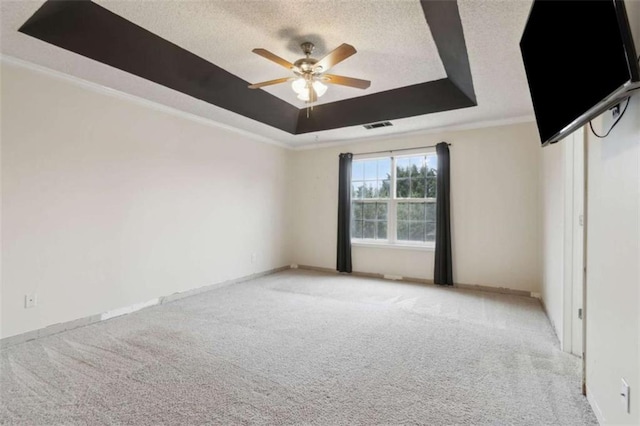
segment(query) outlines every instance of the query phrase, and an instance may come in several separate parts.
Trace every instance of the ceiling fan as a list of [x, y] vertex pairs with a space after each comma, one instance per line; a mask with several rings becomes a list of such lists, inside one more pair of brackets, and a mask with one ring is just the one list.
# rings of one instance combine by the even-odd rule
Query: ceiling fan
[[356, 49], [348, 44], [343, 44], [319, 60], [310, 56], [315, 46], [310, 42], [305, 42], [300, 45], [306, 56], [292, 63], [262, 48], [256, 48], [251, 51], [292, 71], [294, 76], [276, 79], [249, 85], [250, 90], [263, 87], [292, 81], [292, 88], [297, 94], [299, 99], [308, 103], [313, 103], [326, 92], [327, 87], [324, 83], [333, 84], [363, 89], [369, 88], [371, 81], [325, 73], [329, 69], [356, 53]]

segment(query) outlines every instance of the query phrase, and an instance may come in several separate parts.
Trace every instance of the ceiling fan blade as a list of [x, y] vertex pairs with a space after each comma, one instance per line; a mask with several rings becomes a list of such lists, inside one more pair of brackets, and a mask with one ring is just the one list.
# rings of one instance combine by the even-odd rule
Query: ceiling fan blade
[[351, 56], [357, 52], [355, 48], [348, 44], [342, 44], [337, 48], [318, 61], [314, 66], [314, 69], [318, 69], [320, 67], [323, 72], [327, 71], [327, 70]]
[[262, 82], [249, 85], [248, 88], [253, 89], [255, 89], [267, 86], [284, 83], [292, 80], [296, 78], [293, 77], [284, 77], [286, 78], [281, 78]]
[[371, 82], [367, 80], [360, 79], [342, 76], [330, 74], [322, 74], [322, 80], [327, 83], [340, 85], [352, 87], [360, 89], [365, 89], [370, 87]]
[[265, 49], [260, 48], [252, 49], [252, 52], [257, 54], [288, 69], [293, 70], [297, 68], [294, 65], [288, 61], [272, 53]]

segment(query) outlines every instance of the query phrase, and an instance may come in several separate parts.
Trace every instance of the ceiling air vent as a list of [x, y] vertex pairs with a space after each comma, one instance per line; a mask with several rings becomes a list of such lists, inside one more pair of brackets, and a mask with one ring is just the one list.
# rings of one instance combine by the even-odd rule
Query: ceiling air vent
[[384, 127], [393, 126], [393, 124], [392, 123], [388, 121], [383, 121], [385, 122], [381, 122], [370, 124], [364, 125], [364, 128], [367, 129], [374, 129]]

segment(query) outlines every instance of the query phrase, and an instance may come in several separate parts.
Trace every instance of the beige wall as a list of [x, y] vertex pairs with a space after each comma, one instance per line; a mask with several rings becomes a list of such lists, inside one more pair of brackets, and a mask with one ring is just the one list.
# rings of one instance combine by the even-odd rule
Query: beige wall
[[[640, 94], [636, 94], [631, 100], [623, 118], [606, 139], [598, 139], [589, 132], [587, 142], [588, 146], [587, 229], [586, 344], [587, 390], [590, 401], [601, 422], [608, 424], [640, 424]], [[640, 46], [640, 1], [626, 1], [627, 12], [633, 28], [636, 47]], [[631, 414], [626, 414], [620, 399], [621, 377], [631, 386]], [[609, 113], [604, 113], [595, 123], [595, 128], [601, 132], [611, 127], [612, 119]]]
[[[454, 282], [539, 292], [541, 279], [540, 160], [541, 151], [535, 126], [533, 122], [499, 127], [406, 137], [294, 152], [292, 172], [292, 204], [295, 210], [293, 248], [295, 263], [335, 269], [336, 244], [338, 156], [340, 152], [363, 152], [432, 145], [444, 140], [451, 143], [452, 220], [454, 270]], [[428, 279], [433, 279], [433, 251], [353, 247], [353, 270]]]
[[[121, 98], [101, 93], [70, 82], [2, 62], [2, 298], [1, 337], [8, 336], [142, 302], [164, 295], [212, 284], [289, 264], [285, 242], [287, 150]], [[38, 293], [38, 307], [30, 309], [23, 308], [26, 293]]]
[[[587, 297], [586, 317], [587, 321], [586, 353], [587, 367], [587, 384], [591, 399], [602, 420], [608, 424], [640, 424], [640, 144], [640, 96], [636, 95], [632, 100], [624, 117], [608, 138], [601, 140], [590, 135], [588, 141], [588, 164]], [[631, 386], [631, 414], [625, 414], [620, 400], [621, 377]], [[604, 127], [608, 128], [611, 120], [604, 118]]]
[[[617, 126], [606, 139], [599, 139], [588, 133], [587, 243], [586, 328], [586, 351], [588, 395], [594, 409], [602, 422], [608, 424], [640, 424], [640, 93], [632, 98], [624, 116]], [[626, 1], [627, 12], [633, 28], [636, 47], [640, 47], [640, 1]], [[631, 389], [631, 413], [627, 414], [622, 405], [620, 396], [621, 378], [625, 378]], [[596, 130], [609, 128], [612, 120], [609, 113], [604, 113], [600, 120], [596, 120]]]
[[543, 275], [541, 296], [548, 317], [561, 344], [563, 340], [564, 326], [563, 322], [564, 284], [564, 273], [565, 191], [565, 141], [544, 147], [541, 151], [542, 159], [542, 203], [543, 211], [542, 218], [543, 222], [542, 229]]

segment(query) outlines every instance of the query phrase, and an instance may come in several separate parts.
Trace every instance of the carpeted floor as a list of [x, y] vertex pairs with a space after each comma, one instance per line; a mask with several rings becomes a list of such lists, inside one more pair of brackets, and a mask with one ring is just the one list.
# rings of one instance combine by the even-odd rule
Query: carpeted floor
[[538, 301], [523, 297], [292, 270], [243, 283], [232, 285], [118, 318], [11, 347], [0, 352], [0, 424], [291, 424], [429, 424], [482, 424], [577, 425], [598, 424], [585, 398], [580, 395], [580, 360], [559, 350], [557, 341]]

